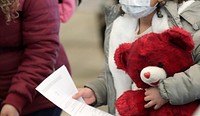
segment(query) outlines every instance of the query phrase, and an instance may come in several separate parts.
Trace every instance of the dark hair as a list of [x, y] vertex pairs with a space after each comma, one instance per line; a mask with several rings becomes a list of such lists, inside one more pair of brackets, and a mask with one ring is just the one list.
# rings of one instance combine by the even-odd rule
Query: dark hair
[[189, 1], [187, 0], [165, 0], [166, 2], [169, 1], [174, 1], [178, 3], [182, 3], [184, 1]]

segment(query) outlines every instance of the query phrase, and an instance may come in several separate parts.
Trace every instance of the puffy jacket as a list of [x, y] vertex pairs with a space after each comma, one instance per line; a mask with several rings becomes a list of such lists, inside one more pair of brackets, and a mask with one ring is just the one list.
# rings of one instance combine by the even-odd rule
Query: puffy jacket
[[[192, 34], [195, 44], [195, 49], [193, 50], [193, 54], [194, 60], [196, 64], [192, 66], [187, 70], [185, 72], [181, 72], [174, 75], [174, 77], [166, 79], [166, 80], [162, 82], [159, 86], [160, 92], [163, 98], [168, 99], [171, 104], [184, 104], [200, 98], [200, 90], [199, 92], [200, 84], [200, 76], [199, 78], [200, 72], [200, 44], [199, 46], [200, 40], [200, 18], [198, 18], [200, 14], [200, 1], [196, 0], [192, 5], [187, 8], [179, 15], [177, 10], [179, 5], [173, 1], [167, 1], [165, 7], [164, 5], [164, 9], [168, 15], [169, 27], [178, 26], [183, 28]], [[110, 34], [112, 27], [113, 22], [118, 16], [123, 15], [120, 8], [120, 5], [116, 5], [112, 6], [106, 7], [105, 12], [106, 16], [105, 18], [107, 27], [106, 29], [105, 36], [104, 49], [106, 61], [105, 66], [105, 70], [97, 79], [90, 82], [85, 85], [86, 86], [92, 89], [95, 93], [97, 100], [96, 104], [94, 105], [97, 107], [103, 105], [108, 105], [108, 112], [112, 114], [115, 114], [115, 110], [116, 92], [114, 86], [113, 76], [112, 75], [109, 69], [108, 62], [109, 44]]]
[[36, 87], [57, 68], [64, 64], [69, 68], [69, 66], [67, 58], [63, 48], [59, 42], [59, 34], [60, 22], [57, 1], [55, 0], [25, 0], [22, 8], [19, 12], [19, 18], [7, 25], [4, 18], [4, 14], [0, 10], [0, 75], [0, 97], [2, 105], [5, 104], [11, 104], [17, 108], [21, 115], [27, 114], [35, 111], [47, 108], [53, 107], [54, 105], [35, 90]]
[[166, 5], [165, 6], [165, 10], [169, 13], [169, 18], [172, 22], [171, 21], [171, 26], [177, 26], [181, 27], [191, 33], [195, 44], [195, 48], [193, 50], [193, 55], [192, 53], [195, 63], [196, 64], [190, 67], [190, 68], [183, 72], [176, 73], [173, 77], [170, 77], [166, 79], [161, 83], [159, 85], [159, 89], [162, 97], [169, 100], [170, 103], [174, 105], [179, 105], [188, 103], [198, 99], [200, 99], [200, 90], [199, 92], [200, 86], [200, 76], [199, 78], [200, 72], [200, 23], [200, 19], [198, 18], [200, 15], [200, 1], [198, 0], [197, 0], [189, 6], [179, 15], [175, 9], [178, 9], [178, 6], [172, 2], [168, 1]]

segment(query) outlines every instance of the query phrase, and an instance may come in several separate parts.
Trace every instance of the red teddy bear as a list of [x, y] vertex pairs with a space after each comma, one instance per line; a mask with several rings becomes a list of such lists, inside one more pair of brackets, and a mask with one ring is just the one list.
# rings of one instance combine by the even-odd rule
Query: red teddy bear
[[176, 73], [184, 71], [194, 64], [192, 56], [192, 49], [194, 48], [194, 44], [191, 35], [187, 32], [180, 28], [176, 27], [164, 31], [163, 33], [150, 33], [138, 38], [135, 42], [131, 43], [127, 43], [121, 44], [117, 50], [116, 50], [114, 58], [118, 69], [122, 69], [129, 75], [133, 82], [135, 82], [136, 86], [142, 89], [136, 90], [129, 90], [125, 92], [117, 99], [116, 103], [116, 107], [118, 111], [121, 116], [191, 116], [198, 106], [198, 102], [196, 101], [188, 104], [175, 106], [168, 103], [163, 106], [159, 109], [155, 110], [152, 108], [147, 108], [149, 109], [144, 108], [145, 103], [144, 98], [144, 89], [152, 86], [156, 86], [163, 79], [167, 77], [172, 76]]

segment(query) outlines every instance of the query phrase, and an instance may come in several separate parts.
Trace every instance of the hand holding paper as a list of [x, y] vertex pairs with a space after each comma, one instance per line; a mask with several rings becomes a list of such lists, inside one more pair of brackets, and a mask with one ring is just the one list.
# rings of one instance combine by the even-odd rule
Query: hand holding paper
[[36, 89], [38, 91], [44, 96], [56, 105], [69, 114], [73, 116], [112, 116], [112, 115], [100, 110], [90, 106], [84, 103], [84, 101], [81, 97], [79, 100], [72, 99], [72, 97], [75, 93], [79, 92], [78, 91], [74, 83], [65, 66], [62, 66], [43, 81]]

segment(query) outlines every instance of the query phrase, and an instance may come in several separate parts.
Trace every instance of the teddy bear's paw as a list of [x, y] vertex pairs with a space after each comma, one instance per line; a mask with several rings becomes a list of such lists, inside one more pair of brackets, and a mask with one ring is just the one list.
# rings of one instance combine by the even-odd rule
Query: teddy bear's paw
[[121, 116], [132, 116], [145, 115], [146, 113], [144, 109], [144, 103], [145, 105], [144, 98], [144, 92], [143, 90], [139, 90], [135, 91], [130, 90], [128, 91], [127, 91], [119, 97], [116, 101], [116, 108]]

